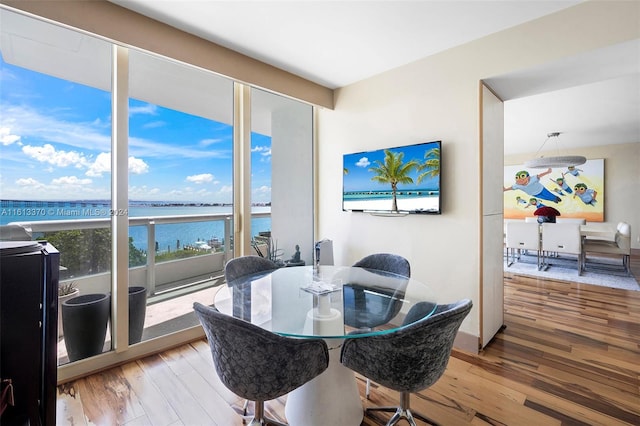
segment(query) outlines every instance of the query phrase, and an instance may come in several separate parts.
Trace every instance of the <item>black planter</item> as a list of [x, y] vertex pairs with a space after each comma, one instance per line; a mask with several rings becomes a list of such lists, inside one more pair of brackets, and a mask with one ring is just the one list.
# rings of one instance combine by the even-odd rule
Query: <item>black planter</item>
[[86, 294], [62, 302], [62, 318], [65, 342], [70, 362], [82, 359], [102, 353], [106, 335], [107, 325], [109, 320], [111, 307], [111, 298], [109, 294]]
[[146, 303], [147, 299], [146, 288], [141, 286], [129, 287], [129, 344], [137, 343], [141, 341], [143, 332], [146, 312]]

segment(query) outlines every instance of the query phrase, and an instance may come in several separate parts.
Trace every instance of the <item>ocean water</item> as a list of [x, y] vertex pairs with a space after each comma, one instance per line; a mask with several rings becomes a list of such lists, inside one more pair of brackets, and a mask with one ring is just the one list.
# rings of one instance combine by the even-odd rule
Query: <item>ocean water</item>
[[[61, 201], [57, 202], [37, 201], [12, 201], [2, 200], [0, 207], [0, 225], [4, 225], [14, 222], [27, 222], [47, 220], [63, 220], [109, 218], [112, 214], [109, 203], [97, 201], [88, 202], [84, 201], [80, 202]], [[193, 244], [198, 241], [207, 241], [216, 239], [223, 243], [224, 237], [224, 220], [215, 221], [169, 224], [156, 224], [156, 243], [159, 251], [173, 251], [186, 245]], [[220, 213], [231, 214], [233, 210], [231, 206], [150, 205], [138, 205], [128, 208], [129, 217], [145, 217], [216, 214]], [[129, 236], [133, 238], [134, 246], [147, 252], [147, 226], [129, 226]], [[260, 232], [269, 231], [271, 227], [271, 218], [254, 218], [251, 222], [251, 235], [256, 235]], [[270, 207], [254, 206], [251, 212], [256, 213], [270, 212]]]

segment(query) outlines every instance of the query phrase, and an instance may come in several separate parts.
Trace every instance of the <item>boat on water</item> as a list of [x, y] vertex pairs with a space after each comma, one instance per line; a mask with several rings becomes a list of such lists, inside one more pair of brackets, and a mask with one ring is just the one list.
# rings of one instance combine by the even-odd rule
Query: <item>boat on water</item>
[[210, 250], [213, 248], [205, 241], [196, 241], [193, 245], [196, 249], [201, 250]]

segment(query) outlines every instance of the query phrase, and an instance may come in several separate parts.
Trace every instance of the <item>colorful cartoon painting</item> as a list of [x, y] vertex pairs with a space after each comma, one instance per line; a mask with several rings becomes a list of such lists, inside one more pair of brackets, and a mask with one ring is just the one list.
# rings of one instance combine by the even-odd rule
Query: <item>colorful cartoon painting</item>
[[590, 222], [604, 222], [604, 159], [593, 159], [580, 166], [546, 169], [539, 169], [527, 168], [522, 165], [504, 166], [504, 219], [522, 219], [528, 216], [533, 218], [535, 209], [545, 206], [550, 206], [561, 212], [560, 217], [573, 218], [584, 218]]

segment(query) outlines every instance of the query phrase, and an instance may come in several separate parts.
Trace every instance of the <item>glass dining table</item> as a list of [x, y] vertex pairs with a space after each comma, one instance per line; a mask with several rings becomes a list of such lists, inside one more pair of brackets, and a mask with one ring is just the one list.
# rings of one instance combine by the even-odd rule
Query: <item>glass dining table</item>
[[287, 421], [292, 425], [360, 425], [363, 418], [363, 408], [353, 372], [340, 365], [340, 347], [344, 339], [380, 335], [392, 332], [406, 325], [405, 318], [413, 306], [420, 302], [434, 308], [425, 312], [423, 316], [432, 314], [437, 304], [434, 292], [425, 284], [415, 279], [380, 271], [356, 267], [330, 266], [309, 266], [287, 267], [245, 276], [230, 282], [218, 290], [214, 297], [214, 306], [221, 312], [247, 321], [280, 335], [297, 338], [324, 338], [330, 348], [330, 366], [325, 372], [288, 395], [285, 410]]

